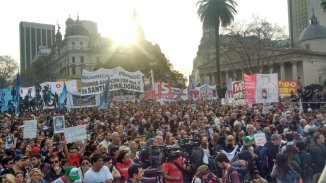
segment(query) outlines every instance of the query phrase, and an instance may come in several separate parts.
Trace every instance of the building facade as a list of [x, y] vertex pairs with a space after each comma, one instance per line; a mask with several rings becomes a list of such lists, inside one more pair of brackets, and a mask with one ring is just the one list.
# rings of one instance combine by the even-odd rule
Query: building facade
[[25, 71], [29, 69], [33, 61], [33, 60], [42, 48], [46, 47], [51, 48], [54, 42], [55, 29], [55, 25], [26, 22], [20, 22], [19, 26], [20, 46], [20, 69], [21, 71]]
[[300, 36], [302, 32], [308, 25], [308, 1], [310, 0], [288, 0], [288, 9], [289, 29], [289, 35], [291, 42], [292, 47], [297, 47], [299, 44]]
[[79, 17], [75, 20], [69, 17], [66, 21], [66, 29], [63, 37], [61, 33], [59, 28], [55, 36], [55, 42], [54, 46], [52, 50], [52, 64], [51, 66], [54, 80], [59, 80], [80, 79], [83, 69], [90, 71], [93, 71], [98, 63], [105, 61], [109, 58], [111, 52], [108, 48], [110, 43], [108, 39], [101, 37], [97, 30], [97, 23], [87, 20], [79, 20]]

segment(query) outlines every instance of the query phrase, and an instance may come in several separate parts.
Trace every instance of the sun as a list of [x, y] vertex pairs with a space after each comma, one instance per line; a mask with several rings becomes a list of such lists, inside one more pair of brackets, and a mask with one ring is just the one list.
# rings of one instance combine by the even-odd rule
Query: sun
[[136, 43], [137, 37], [136, 29], [134, 24], [131, 22], [123, 22], [125, 23], [121, 23], [114, 28], [111, 36], [114, 42], [118, 45], [128, 45]]

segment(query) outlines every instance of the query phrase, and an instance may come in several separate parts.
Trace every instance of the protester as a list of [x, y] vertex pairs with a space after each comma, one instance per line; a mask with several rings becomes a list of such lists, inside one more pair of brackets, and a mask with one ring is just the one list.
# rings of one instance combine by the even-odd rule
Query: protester
[[2, 183], [16, 183], [16, 181], [15, 176], [14, 176], [11, 174], [4, 174], [2, 177]]
[[127, 183], [138, 183], [142, 180], [143, 172], [141, 166], [137, 164], [135, 164], [131, 165], [128, 169], [128, 177], [129, 177], [127, 181]]
[[92, 168], [87, 171], [84, 177], [84, 181], [88, 183], [96, 183], [101, 182], [108, 183], [112, 183], [113, 179], [113, 177], [108, 167], [104, 166], [104, 162], [102, 157], [100, 154], [96, 154], [92, 156], [90, 160], [91, 160]]
[[192, 183], [203, 183], [208, 181], [210, 173], [209, 169], [207, 165], [201, 165], [197, 170], [194, 177], [193, 178]]
[[223, 170], [222, 175], [222, 182], [235, 183], [240, 183], [240, 180], [239, 175], [236, 169], [232, 167], [228, 158], [224, 153], [220, 153], [216, 158], [217, 165]]
[[37, 168], [34, 168], [30, 171], [29, 176], [29, 181], [27, 182], [32, 183], [47, 183], [44, 179], [44, 175], [41, 171], [41, 170]]

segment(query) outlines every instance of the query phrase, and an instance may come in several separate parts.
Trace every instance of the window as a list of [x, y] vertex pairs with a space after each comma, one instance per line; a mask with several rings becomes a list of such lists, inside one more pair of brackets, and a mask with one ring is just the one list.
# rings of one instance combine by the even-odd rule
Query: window
[[75, 63], [75, 57], [72, 57], [72, 63]]
[[80, 45], [80, 47], [83, 48], [83, 42], [81, 40]]
[[84, 63], [84, 57], [82, 55], [80, 58], [80, 63]]
[[75, 72], [75, 68], [72, 68], [72, 75], [73, 75], [77, 74]]
[[75, 45], [75, 42], [72, 42], [72, 47], [76, 46]]

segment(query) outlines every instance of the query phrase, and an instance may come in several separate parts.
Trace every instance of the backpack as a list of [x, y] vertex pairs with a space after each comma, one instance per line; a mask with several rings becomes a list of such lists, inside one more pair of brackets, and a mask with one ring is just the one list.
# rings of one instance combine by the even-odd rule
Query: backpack
[[298, 183], [302, 182], [300, 174], [295, 171], [291, 170], [289, 170], [286, 175], [284, 181], [285, 182]]
[[269, 158], [267, 153], [267, 149], [268, 148], [264, 147], [259, 151], [258, 156], [258, 160], [259, 172], [262, 177], [266, 177], [268, 174], [268, 169], [270, 165], [268, 164], [269, 160], [268, 158]]
[[194, 149], [193, 147], [190, 157], [190, 161], [192, 165], [192, 168], [195, 172], [199, 166], [204, 164], [203, 161], [204, 154], [204, 150], [199, 147], [195, 147]]
[[301, 162], [300, 167], [302, 172], [302, 176], [307, 177], [313, 175], [313, 163], [312, 158], [310, 154], [311, 153], [301, 152], [299, 153], [298, 154], [298, 155], [300, 159]]

